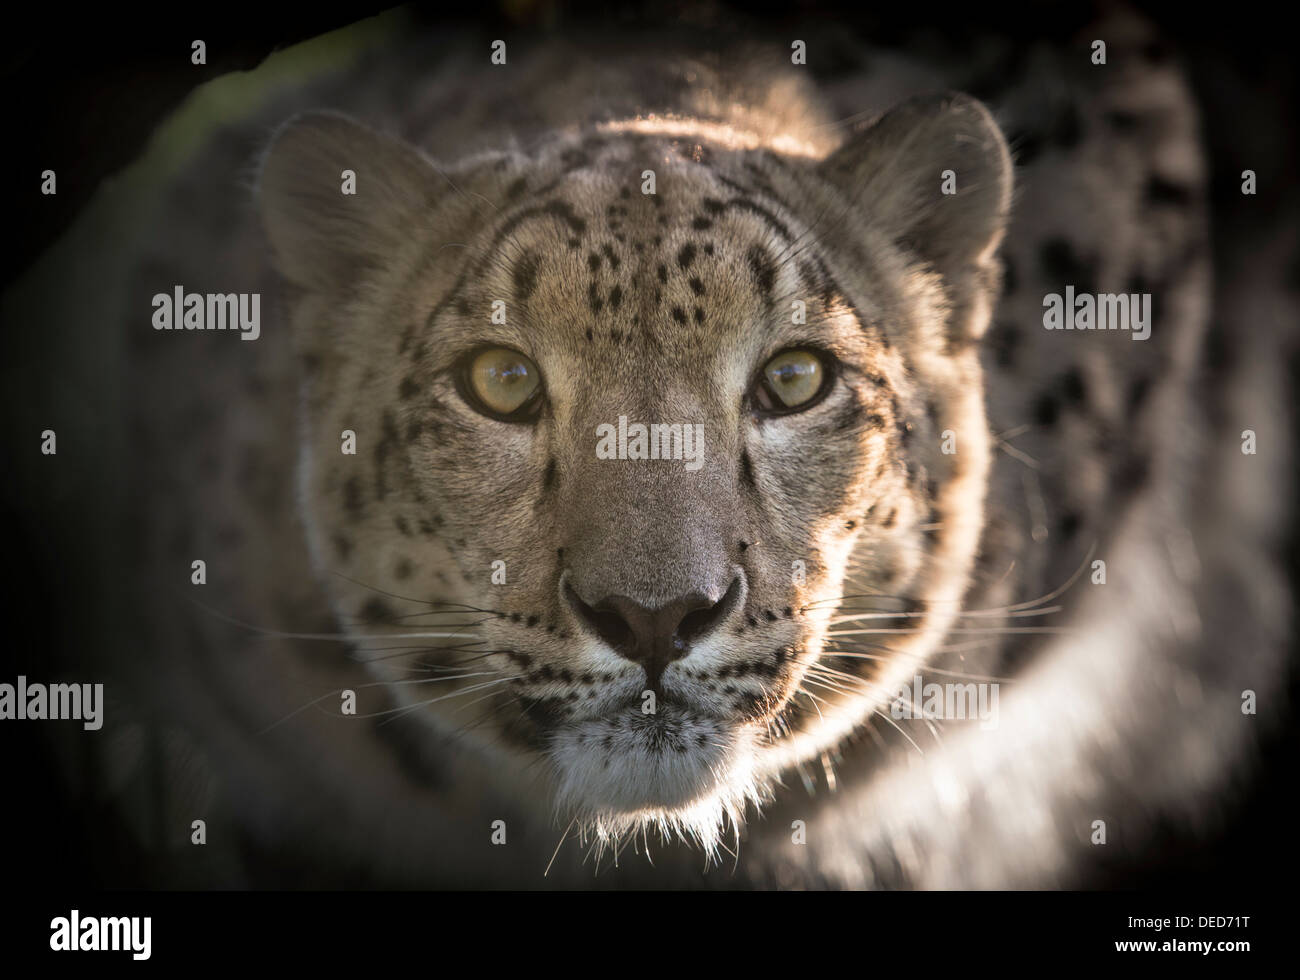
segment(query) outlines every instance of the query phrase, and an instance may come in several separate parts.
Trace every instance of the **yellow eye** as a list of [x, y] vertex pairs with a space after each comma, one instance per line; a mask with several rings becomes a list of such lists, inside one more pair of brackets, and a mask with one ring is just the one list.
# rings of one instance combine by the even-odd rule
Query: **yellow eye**
[[527, 415], [523, 410], [533, 405], [540, 390], [540, 371], [531, 360], [519, 352], [506, 348], [490, 348], [475, 355], [469, 363], [466, 376], [469, 391], [488, 414], [500, 416]]
[[764, 366], [762, 378], [755, 394], [755, 401], [760, 410], [781, 412], [807, 405], [822, 391], [826, 378], [826, 368], [821, 358], [808, 350], [792, 349], [777, 354]]

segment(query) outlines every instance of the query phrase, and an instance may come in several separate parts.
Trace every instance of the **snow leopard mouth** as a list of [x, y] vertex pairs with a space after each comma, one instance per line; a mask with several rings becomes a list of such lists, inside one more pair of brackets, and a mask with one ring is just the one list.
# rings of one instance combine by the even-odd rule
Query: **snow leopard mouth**
[[718, 718], [672, 704], [662, 705], [655, 714], [642, 714], [639, 707], [560, 727], [550, 734], [546, 751], [559, 776], [561, 800], [589, 814], [629, 814], [648, 811], [671, 811], [699, 805], [717, 796], [724, 783], [747, 779], [753, 740], [749, 732], [733, 719]]

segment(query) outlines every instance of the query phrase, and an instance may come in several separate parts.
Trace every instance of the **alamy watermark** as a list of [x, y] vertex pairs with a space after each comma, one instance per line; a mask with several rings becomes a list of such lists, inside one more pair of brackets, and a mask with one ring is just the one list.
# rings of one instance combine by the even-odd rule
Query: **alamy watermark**
[[1064, 294], [1050, 293], [1044, 297], [1043, 326], [1050, 330], [1132, 330], [1131, 340], [1146, 340], [1151, 334], [1151, 294], [1076, 293], [1073, 286], [1066, 285]]
[[103, 684], [28, 684], [26, 676], [19, 675], [16, 684], [0, 683], [0, 720], [82, 720], [84, 730], [98, 731], [103, 725]]
[[73, 909], [67, 917], [60, 916], [51, 920], [50, 948], [54, 951], [127, 951], [132, 953], [132, 958], [137, 961], [148, 960], [151, 955], [151, 916], [109, 917], [81, 916], [79, 910]]
[[256, 340], [260, 335], [260, 293], [201, 294], [185, 292], [184, 287], [176, 284], [172, 294], [163, 293], [155, 294], [152, 299], [153, 312], [152, 323], [154, 330], [239, 330], [242, 340]]
[[598, 425], [596, 429], [597, 440], [596, 455], [598, 459], [643, 460], [685, 460], [685, 470], [696, 471], [703, 465], [704, 439], [704, 425], [697, 424], [628, 423], [626, 416], [620, 415], [617, 427], [609, 423]]
[[897, 688], [890, 706], [890, 714], [896, 719], [956, 720], [979, 719], [979, 727], [984, 730], [995, 729], [998, 724], [999, 685], [995, 682], [937, 683], [925, 683], [918, 673], [910, 685], [904, 684]]

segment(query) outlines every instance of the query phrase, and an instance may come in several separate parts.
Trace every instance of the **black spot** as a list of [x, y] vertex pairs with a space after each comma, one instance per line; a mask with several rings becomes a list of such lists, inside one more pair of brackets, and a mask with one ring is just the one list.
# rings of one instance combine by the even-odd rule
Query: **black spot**
[[381, 435], [375, 446], [374, 456], [376, 496], [382, 500], [386, 495], [389, 489], [387, 477], [387, 462], [391, 451], [396, 448], [399, 438], [394, 413], [390, 410], [384, 410], [381, 421]]
[[609, 307], [613, 311], [619, 309], [623, 293], [621, 285], [615, 285], [611, 291], [608, 298]]
[[1080, 518], [1077, 513], [1070, 511], [1062, 515], [1059, 524], [1059, 531], [1062, 537], [1067, 540], [1071, 539], [1078, 531], [1080, 524]]
[[1037, 401], [1034, 408], [1034, 416], [1037, 423], [1042, 426], [1050, 427], [1055, 425], [1059, 417], [1060, 405], [1056, 396], [1051, 393], [1044, 393]]
[[579, 149], [573, 148], [564, 150], [561, 154], [561, 161], [566, 168], [566, 172], [576, 170], [588, 165], [590, 163], [590, 159], [586, 153]]
[[745, 484], [757, 491], [757, 484], [751, 458], [747, 450], [742, 451], [741, 460], [742, 478]]
[[536, 288], [537, 278], [538, 260], [536, 255], [530, 252], [524, 254], [515, 264], [513, 271], [514, 294], [516, 301], [521, 302], [526, 301]]
[[1147, 203], [1158, 206], [1163, 205], [1182, 207], [1187, 207], [1193, 202], [1194, 196], [1191, 189], [1182, 185], [1154, 175], [1148, 181], [1145, 194]]
[[554, 458], [550, 458], [544, 473], [542, 484], [542, 489], [545, 491], [549, 490], [554, 486], [556, 471], [556, 463]]
[[1130, 415], [1139, 411], [1145, 402], [1152, 386], [1152, 380], [1150, 376], [1138, 376], [1130, 385], [1127, 397], [1127, 410]]
[[819, 270], [807, 261], [802, 260], [797, 263], [797, 268], [801, 284], [805, 290], [812, 294], [821, 295], [825, 294], [828, 290]]
[[353, 521], [359, 520], [364, 514], [364, 504], [362, 487], [360, 479], [355, 473], [345, 481], [343, 489], [343, 502], [345, 510]]
[[521, 176], [512, 182], [507, 188], [505, 192], [505, 198], [507, 202], [511, 202], [519, 196], [526, 186], [527, 182], [526, 178]]
[[1062, 393], [1067, 401], [1073, 405], [1080, 405], [1086, 401], [1087, 391], [1085, 381], [1077, 366], [1068, 370], [1062, 377]]
[[687, 319], [685, 312], [680, 306], [673, 306], [671, 312], [673, 319], [680, 324], [684, 324]]
[[620, 259], [609, 244], [603, 244], [602, 251], [610, 265], [612, 270], [617, 270], [620, 266]]
[[407, 351], [414, 336], [418, 328], [418, 324], [412, 323], [404, 330], [399, 344], [398, 353], [402, 354]]
[[775, 281], [775, 269], [773, 261], [767, 250], [761, 246], [756, 245], [751, 247], [747, 254], [747, 258], [752, 276], [761, 293], [770, 300], [772, 295]]
[[1052, 141], [1059, 148], [1068, 150], [1077, 146], [1082, 137], [1083, 125], [1077, 106], [1071, 103], [1064, 108], [1054, 121], [1052, 129]]
[[695, 230], [707, 230], [713, 227], [713, 220], [703, 216], [697, 216], [692, 222], [691, 227]]
[[1069, 241], [1060, 236], [1046, 241], [1040, 247], [1040, 262], [1044, 276], [1053, 284], [1073, 285], [1078, 293], [1096, 293], [1095, 280], [1097, 261], [1095, 256], [1084, 257], [1079, 255]]
[[665, 265], [661, 263], [657, 268], [657, 275], [660, 283], [667, 283], [667, 270]]
[[698, 296], [703, 295], [705, 290], [702, 282], [697, 275], [689, 278], [688, 284], [692, 291]]
[[[863, 423], [863, 407], [856, 402], [850, 401], [836, 415], [834, 425], [835, 431], [850, 431], [860, 428]], [[883, 427], [883, 419], [878, 415], [873, 414], [868, 417], [868, 421], [872, 429], [878, 429]]]
[[1128, 134], [1136, 130], [1140, 124], [1140, 116], [1133, 112], [1122, 110], [1116, 110], [1106, 113], [1105, 119], [1117, 133]]
[[394, 568], [394, 574], [397, 579], [402, 580], [409, 578], [412, 571], [412, 566], [410, 561], [405, 558], [400, 558], [397, 562]]
[[[677, 255], [677, 261], [680, 268], [684, 270], [688, 269], [694, 260], [697, 249], [694, 244], [688, 242], [682, 246]], [[665, 278], [661, 275], [661, 282]]]
[[589, 268], [592, 272], [596, 272], [600, 269], [601, 263], [601, 259], [599, 255], [595, 253], [590, 253], [588, 259]]
[[1015, 292], [1018, 286], [1018, 281], [1015, 263], [1011, 256], [1003, 255], [1003, 269], [1002, 294], [1004, 298], [1012, 296]]
[[1133, 450], [1127, 457], [1116, 469], [1112, 481], [1114, 487], [1118, 493], [1128, 493], [1141, 489], [1148, 480], [1150, 469], [1150, 461], [1147, 455], [1139, 450]]
[[603, 302], [600, 296], [598, 288], [593, 281], [589, 286], [588, 295], [589, 305], [593, 312], [599, 314], [603, 306]]
[[423, 424], [421, 420], [417, 418], [409, 421], [406, 434], [406, 440], [408, 444], [417, 441], [423, 430]]
[[408, 400], [420, 392], [420, 386], [413, 376], [407, 376], [400, 382], [399, 389], [399, 397], [403, 400]]
[[386, 602], [377, 595], [368, 599], [360, 611], [360, 616], [363, 621], [369, 624], [391, 622], [394, 618], [394, 612]]
[[715, 215], [719, 214], [725, 209], [725, 205], [721, 202], [710, 198], [705, 198], [702, 202], [704, 209], [711, 214]]
[[401, 516], [397, 516], [394, 520], [395, 528], [404, 536], [411, 536], [412, 532], [406, 519]]

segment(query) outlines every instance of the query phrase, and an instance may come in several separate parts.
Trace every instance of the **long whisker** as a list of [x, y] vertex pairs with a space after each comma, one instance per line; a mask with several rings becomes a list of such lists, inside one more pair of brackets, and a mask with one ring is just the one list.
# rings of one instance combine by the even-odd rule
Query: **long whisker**
[[[1079, 631], [1069, 627], [984, 627], [982, 628], [955, 628], [945, 631], [950, 634], [1001, 635], [1013, 634], [1052, 635], [1070, 635]], [[869, 629], [830, 631], [827, 636], [872, 635], [916, 635], [927, 632], [923, 629], [905, 629], [871, 628]]]
[[491, 687], [510, 682], [514, 677], [503, 677], [473, 685], [463, 690], [454, 692], [407, 706], [398, 707], [356, 716], [357, 717], [368, 717], [391, 716], [379, 725], [386, 725], [411, 712], [430, 705], [453, 698], [460, 697]]
[[396, 632], [372, 635], [353, 635], [346, 633], [311, 633], [275, 630], [257, 626], [237, 619], [220, 612], [192, 597], [186, 596], [187, 600], [198, 606], [214, 618], [250, 631], [258, 635], [286, 639], [300, 639], [350, 643], [360, 640], [405, 639], [478, 639], [472, 634], [465, 633], [417, 632]]
[[[263, 735], [278, 727], [299, 714], [327, 699], [341, 696], [344, 690], [352, 690], [420, 683], [432, 683], [462, 679], [473, 676], [488, 676], [501, 673], [501, 671], [489, 671], [450, 677], [428, 678], [400, 681], [377, 681], [358, 684], [348, 688], [335, 689], [307, 702], [274, 723], [259, 731], [257, 735]], [[358, 715], [357, 717], [368, 717], [368, 715]]]
[[563, 832], [549, 861], [544, 872], [543, 877], [547, 876], [560, 850], [570, 831], [576, 822], [578, 818], [576, 815], [570, 821]]
[[[964, 612], [957, 614], [961, 617], [972, 617], [1004, 615], [1015, 618], [1021, 618], [1045, 615], [1061, 611], [1064, 607], [1059, 605], [1038, 609], [1019, 610], [1014, 612], [1006, 612], [1008, 607], [993, 609], [983, 609]], [[853, 613], [835, 617], [828, 621], [831, 626], [842, 622], [867, 619], [924, 618], [929, 612], [870, 612], [868, 613]]]

